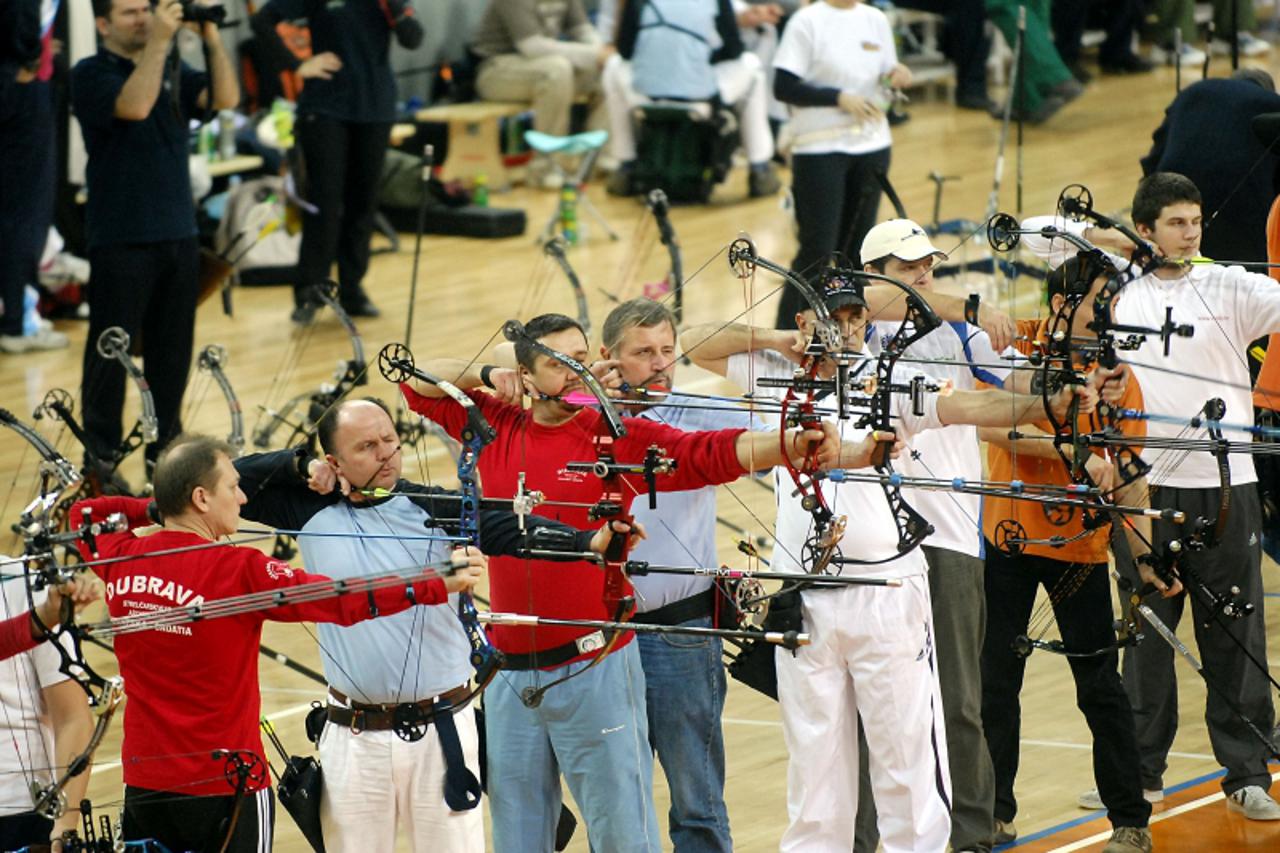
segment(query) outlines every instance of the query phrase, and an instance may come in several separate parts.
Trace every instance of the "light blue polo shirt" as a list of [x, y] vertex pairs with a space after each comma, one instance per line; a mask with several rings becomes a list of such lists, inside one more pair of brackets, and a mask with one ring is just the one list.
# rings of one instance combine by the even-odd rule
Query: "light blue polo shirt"
[[[317, 625], [324, 671], [329, 684], [353, 700], [364, 703], [394, 703], [415, 701], [438, 695], [466, 683], [472, 674], [469, 643], [456, 613], [456, 596], [451, 595], [449, 604], [415, 606], [396, 614], [369, 620], [347, 627], [324, 623]], [[451, 550], [450, 543], [411, 539], [364, 539], [350, 536], [320, 537], [302, 535], [298, 542], [308, 570], [335, 578], [374, 576], [396, 569], [446, 560]], [[319, 511], [303, 527], [304, 534], [325, 532], [421, 535], [446, 535], [439, 529], [424, 526], [430, 515], [405, 496], [399, 496], [361, 508], [343, 501]]]
[[[716, 544], [716, 487], [708, 486], [694, 490], [658, 493], [657, 510], [649, 510], [647, 494], [637, 495], [632, 504], [632, 514], [645, 528], [649, 537], [630, 550], [630, 559], [647, 561], [654, 565], [682, 567], [718, 567]], [[738, 428], [751, 429], [770, 429], [767, 425], [744, 408], [736, 411], [727, 408], [732, 404], [719, 404], [696, 398], [683, 397], [676, 390], [662, 406], [651, 407], [638, 415], [686, 431], [700, 431]], [[637, 596], [638, 610], [643, 613], [700, 593], [711, 587], [712, 579], [704, 576], [666, 575], [632, 576]], [[686, 403], [702, 406], [724, 405], [726, 409], [682, 408], [668, 404]]]

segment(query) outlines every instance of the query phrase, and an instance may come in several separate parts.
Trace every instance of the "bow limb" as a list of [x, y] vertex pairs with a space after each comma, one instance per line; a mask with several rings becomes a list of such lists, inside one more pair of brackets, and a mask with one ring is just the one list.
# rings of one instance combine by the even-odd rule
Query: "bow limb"
[[129, 334], [116, 325], [103, 331], [96, 344], [97, 352], [102, 358], [119, 362], [139, 391], [141, 408], [139, 419], [133, 430], [123, 441], [119, 449], [115, 451], [117, 456], [116, 463], [141, 445], [155, 443], [159, 438], [159, 428], [153, 396], [146, 378], [129, 353], [131, 341]]
[[243, 453], [245, 442], [242, 406], [224, 370], [227, 360], [227, 353], [223, 346], [211, 343], [201, 351], [197, 360], [198, 368], [208, 373], [217, 384], [227, 404], [230, 421], [230, 431], [227, 437], [227, 442], [234, 450], [237, 456]]
[[578, 275], [568, 259], [566, 251], [566, 243], [562, 237], [556, 236], [546, 241], [543, 245], [543, 250], [546, 255], [554, 260], [564, 274], [571, 288], [575, 301], [577, 316], [577, 321], [589, 340], [592, 327], [586, 295]]
[[[467, 415], [467, 424], [461, 432], [461, 446], [456, 469], [460, 493], [458, 525], [460, 534], [472, 546], [480, 548], [479, 516], [482, 496], [477, 475], [478, 460], [481, 450], [496, 438], [497, 434], [471, 398], [454, 385], [415, 366], [411, 352], [401, 344], [388, 344], [379, 353], [378, 362], [381, 373], [389, 381], [400, 384], [412, 376], [436, 386], [463, 408]], [[458, 706], [464, 705], [484, 690], [505, 663], [505, 656], [493, 646], [485, 634], [470, 593], [464, 592], [458, 594], [458, 615], [471, 646], [470, 660], [476, 672], [476, 687]]]
[[668, 253], [670, 264], [667, 284], [673, 299], [672, 310], [676, 320], [677, 327], [683, 323], [683, 290], [684, 284], [682, 251], [670, 218], [670, 205], [666, 194], [660, 189], [653, 189], [646, 197], [645, 202], [647, 208], [653, 216], [657, 227], [660, 241]]

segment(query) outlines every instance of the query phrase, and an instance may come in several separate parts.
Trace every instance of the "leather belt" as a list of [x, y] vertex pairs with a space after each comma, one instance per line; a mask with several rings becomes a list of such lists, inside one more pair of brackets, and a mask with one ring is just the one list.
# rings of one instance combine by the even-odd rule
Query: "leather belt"
[[711, 616], [714, 608], [715, 590], [713, 587], [689, 597], [675, 601], [650, 611], [645, 611], [637, 614], [636, 621], [657, 625], [674, 626], [694, 619]]
[[327, 723], [349, 727], [352, 732], [392, 730], [395, 726], [395, 715], [397, 708], [404, 706], [415, 706], [423, 712], [423, 722], [429, 723], [437, 713], [436, 705], [439, 700], [450, 703], [449, 713], [456, 712], [470, 692], [469, 685], [465, 684], [443, 693], [436, 697], [405, 703], [364, 704], [352, 701], [338, 690], [330, 687], [330, 692], [339, 702], [346, 703], [347, 707], [330, 702], [327, 707]]

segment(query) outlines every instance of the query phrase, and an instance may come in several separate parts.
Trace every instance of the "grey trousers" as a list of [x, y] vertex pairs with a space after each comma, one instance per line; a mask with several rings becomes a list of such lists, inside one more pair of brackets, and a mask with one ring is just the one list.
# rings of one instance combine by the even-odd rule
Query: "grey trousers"
[[[1227, 633], [1236, 637], [1265, 668], [1266, 664], [1264, 603], [1260, 564], [1261, 513], [1256, 485], [1233, 486], [1226, 527], [1217, 547], [1185, 554], [1182, 564], [1195, 571], [1210, 589], [1224, 593], [1237, 586], [1240, 600], [1254, 603], [1255, 613], [1238, 620], [1214, 621], [1203, 602], [1189, 592], [1171, 599], [1147, 598], [1148, 605], [1171, 628], [1177, 628], [1189, 595], [1198, 653], [1208, 676], [1231, 693], [1229, 698], [1210, 688], [1206, 700], [1206, 723], [1216, 761], [1227, 771], [1221, 785], [1227, 794], [1251, 785], [1270, 788], [1266, 750], [1227, 703], [1227, 697], [1264, 733], [1270, 733], [1275, 719], [1269, 682]], [[1125, 650], [1121, 675], [1135, 715], [1143, 788], [1160, 789], [1179, 721], [1173, 649], [1147, 628], [1145, 642]], [[1220, 489], [1151, 488], [1152, 507], [1181, 509], [1189, 519], [1204, 518], [1212, 525], [1218, 512]], [[1182, 533], [1178, 527], [1159, 520], [1152, 525], [1157, 550]]]
[[[937, 658], [952, 787], [952, 820], [951, 845], [954, 850], [972, 848], [988, 850], [993, 846], [994, 773], [982, 726], [980, 662], [986, 619], [982, 560], [959, 552], [925, 546], [922, 550], [928, 563]], [[879, 840], [865, 749], [860, 749], [859, 803], [855, 827], [854, 853], [874, 853]]]

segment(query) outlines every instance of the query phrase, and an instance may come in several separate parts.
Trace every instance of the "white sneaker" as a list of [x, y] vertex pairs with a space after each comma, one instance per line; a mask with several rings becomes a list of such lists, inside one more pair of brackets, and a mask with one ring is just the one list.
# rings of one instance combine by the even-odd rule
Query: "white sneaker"
[[[1101, 810], [1106, 808], [1097, 789], [1090, 789], [1079, 795], [1076, 802], [1080, 808], [1088, 810]], [[1144, 789], [1143, 796], [1148, 803], [1156, 804], [1164, 801], [1164, 792], [1160, 789], [1148, 790]]]
[[[1200, 67], [1207, 57], [1203, 51], [1188, 43], [1183, 43], [1177, 53], [1182, 67]], [[1150, 51], [1150, 58], [1153, 62], [1174, 65], [1175, 52], [1172, 47], [1162, 47], [1157, 45], [1152, 47]]]
[[1227, 804], [1229, 810], [1242, 813], [1250, 820], [1280, 820], [1280, 805], [1265, 791], [1259, 786], [1247, 786], [1228, 795]]
[[41, 327], [34, 335], [0, 335], [0, 352], [16, 354], [34, 351], [61, 349], [69, 346], [69, 340], [66, 335], [50, 328]]
[[[1249, 32], [1239, 32], [1238, 37], [1239, 52], [1241, 56], [1250, 57], [1258, 57], [1271, 51], [1271, 44]], [[1225, 56], [1231, 54], [1231, 44], [1229, 39], [1214, 39], [1211, 44], [1211, 50], [1214, 55]]]

